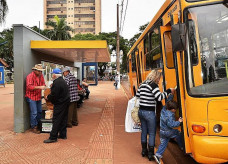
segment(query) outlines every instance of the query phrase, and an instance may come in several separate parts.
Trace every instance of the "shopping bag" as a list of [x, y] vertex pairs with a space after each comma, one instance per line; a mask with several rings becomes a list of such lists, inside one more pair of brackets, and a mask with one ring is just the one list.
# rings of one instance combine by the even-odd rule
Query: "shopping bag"
[[140, 123], [140, 120], [138, 116], [139, 106], [139, 98], [135, 98], [135, 104], [132, 110], [131, 111], [131, 116], [134, 122], [138, 124]]
[[133, 121], [131, 114], [133, 109], [135, 105], [135, 100], [136, 98], [135, 97], [131, 99], [128, 102], [127, 111], [126, 109], [125, 124], [125, 131], [128, 132], [141, 132], [141, 126]]

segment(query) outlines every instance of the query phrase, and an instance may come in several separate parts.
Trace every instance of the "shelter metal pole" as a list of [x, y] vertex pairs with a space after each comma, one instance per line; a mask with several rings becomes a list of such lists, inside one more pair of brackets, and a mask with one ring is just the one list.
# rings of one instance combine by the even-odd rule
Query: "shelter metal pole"
[[119, 81], [118, 79], [118, 82], [117, 89], [121, 88], [120, 87], [120, 55], [119, 40], [119, 4], [117, 4], [117, 40], [116, 55], [117, 55], [116, 60], [117, 72]]

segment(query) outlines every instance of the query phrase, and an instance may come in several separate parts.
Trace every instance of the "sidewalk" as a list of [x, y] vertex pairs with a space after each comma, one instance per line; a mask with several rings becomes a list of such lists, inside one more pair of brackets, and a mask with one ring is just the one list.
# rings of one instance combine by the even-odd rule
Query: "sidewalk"
[[99, 86], [90, 86], [91, 95], [90, 99], [86, 100], [78, 112], [79, 118], [79, 126], [71, 128], [68, 128], [68, 140], [58, 140], [58, 142], [49, 144], [45, 144], [42, 142], [50, 136], [47, 133], [37, 134], [32, 133], [29, 131], [17, 134], [13, 132], [13, 91], [13, 85], [6, 85], [6, 88], [1, 87], [0, 92], [0, 163], [57, 163], [88, 164], [136, 164], [156, 163], [153, 161], [151, 162], [146, 158], [141, 157], [140, 133], [125, 133], [124, 128], [125, 114], [128, 100], [122, 88], [119, 90], [115, 90], [112, 82], [99, 82]]

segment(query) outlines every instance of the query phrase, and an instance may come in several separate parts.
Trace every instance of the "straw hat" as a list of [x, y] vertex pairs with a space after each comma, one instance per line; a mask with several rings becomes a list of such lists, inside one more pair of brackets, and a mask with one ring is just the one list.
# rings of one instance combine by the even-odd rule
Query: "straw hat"
[[33, 70], [44, 71], [46, 69], [43, 69], [42, 64], [37, 64], [31, 69]]

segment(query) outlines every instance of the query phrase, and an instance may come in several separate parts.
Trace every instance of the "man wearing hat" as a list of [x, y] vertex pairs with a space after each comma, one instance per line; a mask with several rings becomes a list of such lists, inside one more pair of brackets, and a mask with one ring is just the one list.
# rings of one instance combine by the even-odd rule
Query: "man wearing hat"
[[45, 89], [45, 83], [44, 78], [42, 72], [44, 69], [42, 68], [42, 64], [37, 64], [32, 68], [33, 72], [30, 73], [26, 78], [26, 92], [25, 96], [26, 100], [29, 104], [30, 110], [30, 124], [33, 132], [37, 134], [41, 133], [40, 132], [37, 127], [39, 122], [41, 118], [42, 109], [41, 104], [41, 90], [44, 89]]
[[68, 118], [67, 127], [68, 127], [77, 126], [78, 124], [77, 107], [77, 102], [79, 99], [77, 85], [77, 80], [74, 75], [71, 74], [70, 71], [69, 67], [65, 67], [63, 70], [63, 76], [66, 78], [64, 78], [68, 86], [70, 94], [70, 103], [68, 113]]
[[52, 73], [53, 84], [51, 88], [51, 93], [47, 96], [44, 98], [46, 99], [50, 101], [51, 101], [54, 106], [53, 118], [52, 120], [53, 122], [52, 131], [51, 131], [49, 139], [45, 140], [44, 139], [44, 143], [50, 143], [57, 142], [57, 138], [64, 139], [68, 138], [67, 137], [67, 118], [69, 105], [70, 101], [70, 97], [68, 87], [65, 81], [62, 77], [62, 73], [60, 69], [59, 68], [55, 68]]

